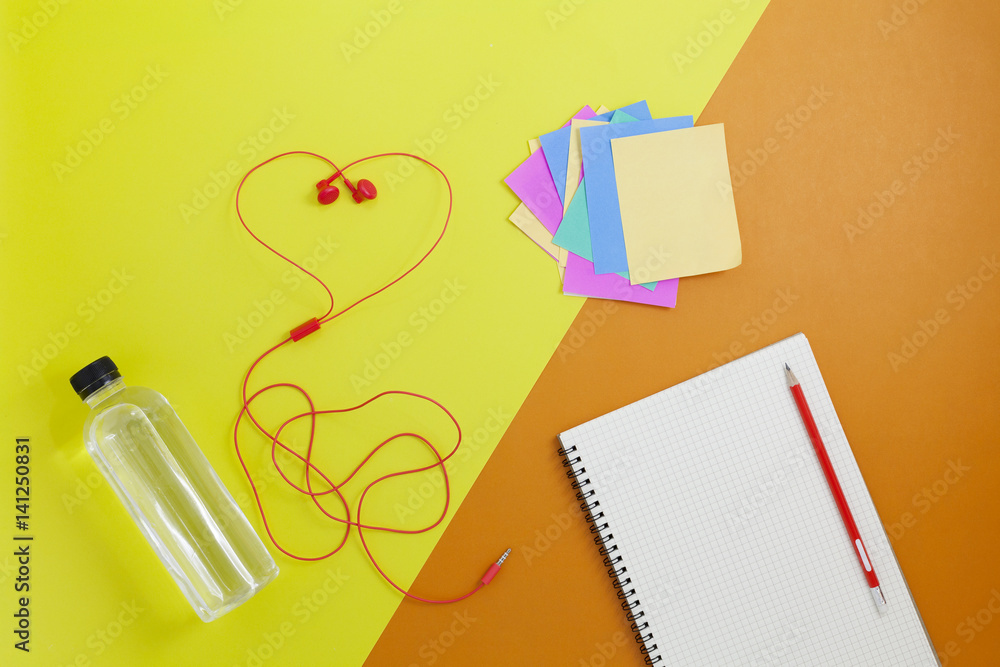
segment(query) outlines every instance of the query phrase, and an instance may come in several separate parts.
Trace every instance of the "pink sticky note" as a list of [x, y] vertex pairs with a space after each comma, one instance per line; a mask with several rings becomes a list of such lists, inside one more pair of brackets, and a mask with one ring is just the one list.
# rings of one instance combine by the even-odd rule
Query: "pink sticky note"
[[576, 113], [573, 117], [562, 126], [563, 128], [570, 127], [573, 119], [588, 119], [592, 118], [598, 114], [588, 105], [585, 105], [581, 110]]
[[563, 215], [563, 207], [542, 150], [538, 150], [533, 153], [505, 179], [506, 183], [551, 234], [555, 234]]
[[[563, 215], [563, 205], [544, 154], [544, 150], [536, 150], [506, 178], [505, 182], [551, 234], [555, 234]], [[596, 112], [587, 104], [571, 118], [563, 127], [568, 129], [573, 119], [584, 119], [593, 117]], [[567, 151], [568, 149], [568, 131], [567, 133]], [[564, 155], [563, 162], [567, 161]]]
[[631, 285], [629, 280], [613, 273], [596, 275], [593, 263], [573, 253], [569, 253], [564, 277], [563, 292], [572, 295], [602, 298], [675, 308], [678, 285], [678, 279], [660, 281], [652, 291], [637, 285]]

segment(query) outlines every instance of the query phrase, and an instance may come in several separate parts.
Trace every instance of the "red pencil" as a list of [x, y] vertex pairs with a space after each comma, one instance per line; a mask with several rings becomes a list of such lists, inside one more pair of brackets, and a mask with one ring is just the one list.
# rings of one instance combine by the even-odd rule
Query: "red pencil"
[[849, 536], [853, 543], [858, 560], [864, 571], [874, 600], [878, 608], [884, 607], [886, 603], [866, 548], [863, 542], [840, 485], [801, 387], [794, 374], [786, 362], [785, 367], [786, 377], [800, 414], [807, 430]]

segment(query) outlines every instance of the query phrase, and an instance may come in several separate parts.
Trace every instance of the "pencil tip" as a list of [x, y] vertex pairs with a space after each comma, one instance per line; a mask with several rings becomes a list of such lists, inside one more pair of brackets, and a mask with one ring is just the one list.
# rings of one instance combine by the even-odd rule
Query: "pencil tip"
[[798, 384], [798, 381], [795, 375], [791, 370], [789, 365], [786, 362], [784, 365], [786, 379], [789, 387], [792, 387]]

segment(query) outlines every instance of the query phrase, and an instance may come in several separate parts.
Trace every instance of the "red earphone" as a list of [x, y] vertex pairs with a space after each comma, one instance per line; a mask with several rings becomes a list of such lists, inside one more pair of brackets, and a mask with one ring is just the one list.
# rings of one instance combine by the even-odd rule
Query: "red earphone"
[[[308, 151], [288, 151], [265, 160], [250, 169], [238, 184], [235, 197], [236, 214], [247, 233], [267, 250], [314, 280], [330, 299], [325, 314], [310, 319], [292, 329], [287, 337], [267, 349], [252, 362], [241, 383], [242, 405], [235, 421], [233, 439], [236, 453], [254, 495], [264, 528], [275, 547], [289, 557], [304, 561], [318, 561], [333, 556], [345, 546], [352, 529], [356, 529], [363, 549], [376, 570], [394, 588], [408, 598], [431, 603], [457, 602], [478, 592], [494, 578], [511, 550], [507, 550], [466, 594], [448, 599], [431, 599], [416, 595], [395, 582], [379, 564], [366, 539], [366, 531], [415, 535], [432, 530], [444, 521], [451, 502], [451, 490], [446, 463], [457, 453], [462, 441], [462, 429], [455, 415], [433, 398], [414, 392], [402, 390], [385, 390], [354, 406], [319, 410], [305, 388], [290, 382], [274, 382], [254, 391], [250, 387], [253, 371], [267, 358], [289, 344], [299, 341], [398, 283], [418, 268], [440, 244], [451, 220], [453, 197], [450, 181], [440, 167], [420, 156], [401, 152], [383, 153], [361, 158], [339, 169], [329, 158]], [[392, 157], [401, 157], [425, 164], [440, 175], [449, 195], [447, 211], [436, 238], [418, 260], [379, 288], [343, 307], [336, 309], [332, 290], [322, 279], [271, 246], [250, 229], [240, 208], [241, 193], [249, 177], [264, 166], [287, 156], [306, 157], [321, 161], [334, 170], [334, 175], [317, 183], [318, 201], [325, 205], [335, 201], [340, 194], [333, 181], [341, 177], [357, 203], [376, 197], [377, 191], [372, 181], [361, 179], [354, 186], [343, 172], [361, 163]], [[455, 442], [448, 447], [440, 449], [427, 437], [415, 432], [398, 432], [377, 444], [346, 477], [337, 481], [314, 461], [313, 455], [321, 446], [316, 437], [317, 418], [352, 412], [379, 400], [414, 401], [435, 407], [445, 415], [455, 428]], [[241, 425], [257, 430], [271, 451], [271, 461], [278, 473], [291, 489], [307, 497], [319, 512], [344, 528], [343, 536], [327, 552], [308, 555], [292, 551], [274, 534], [259, 491], [241, 448]], [[362, 521], [362, 506], [369, 490], [390, 479], [420, 474], [431, 470], [439, 471], [443, 479], [444, 496], [440, 515], [427, 525], [414, 528]], [[380, 449], [400, 440], [414, 441], [426, 448], [431, 460], [424, 465], [383, 474], [365, 484], [360, 473]], [[265, 425], [255, 409], [254, 400], [275, 390], [296, 392], [310, 408], [286, 419], [282, 423]], [[304, 452], [282, 439], [285, 428], [300, 420], [307, 420], [310, 429]], [[277, 457], [279, 449], [302, 465], [291, 477]], [[356, 503], [351, 503], [343, 490], [354, 478], [355, 486], [364, 485]], [[329, 508], [320, 503], [321, 499], [340, 507]], [[300, 473], [305, 485], [298, 481]]]
[[350, 181], [340, 170], [328, 179], [322, 180], [315, 185], [319, 191], [318, 198], [319, 203], [326, 205], [333, 203], [339, 196], [339, 189], [331, 183], [339, 177], [343, 178], [345, 184], [350, 191], [356, 203], [360, 203], [365, 200], [369, 200], [374, 199], [377, 195], [377, 191], [374, 185], [370, 180], [364, 179], [359, 180], [356, 188]]

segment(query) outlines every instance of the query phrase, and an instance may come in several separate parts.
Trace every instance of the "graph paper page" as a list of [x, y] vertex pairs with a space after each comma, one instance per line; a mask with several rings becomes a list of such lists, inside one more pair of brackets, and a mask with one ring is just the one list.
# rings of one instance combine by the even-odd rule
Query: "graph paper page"
[[[624, 563], [640, 603], [659, 654], [666, 665], [866, 665], [907, 666], [939, 664], [861, 475], [805, 335], [799, 334], [561, 434], [563, 447], [575, 446], [599, 505]], [[878, 611], [784, 376], [786, 361], [799, 379], [881, 584], [888, 606]]]

